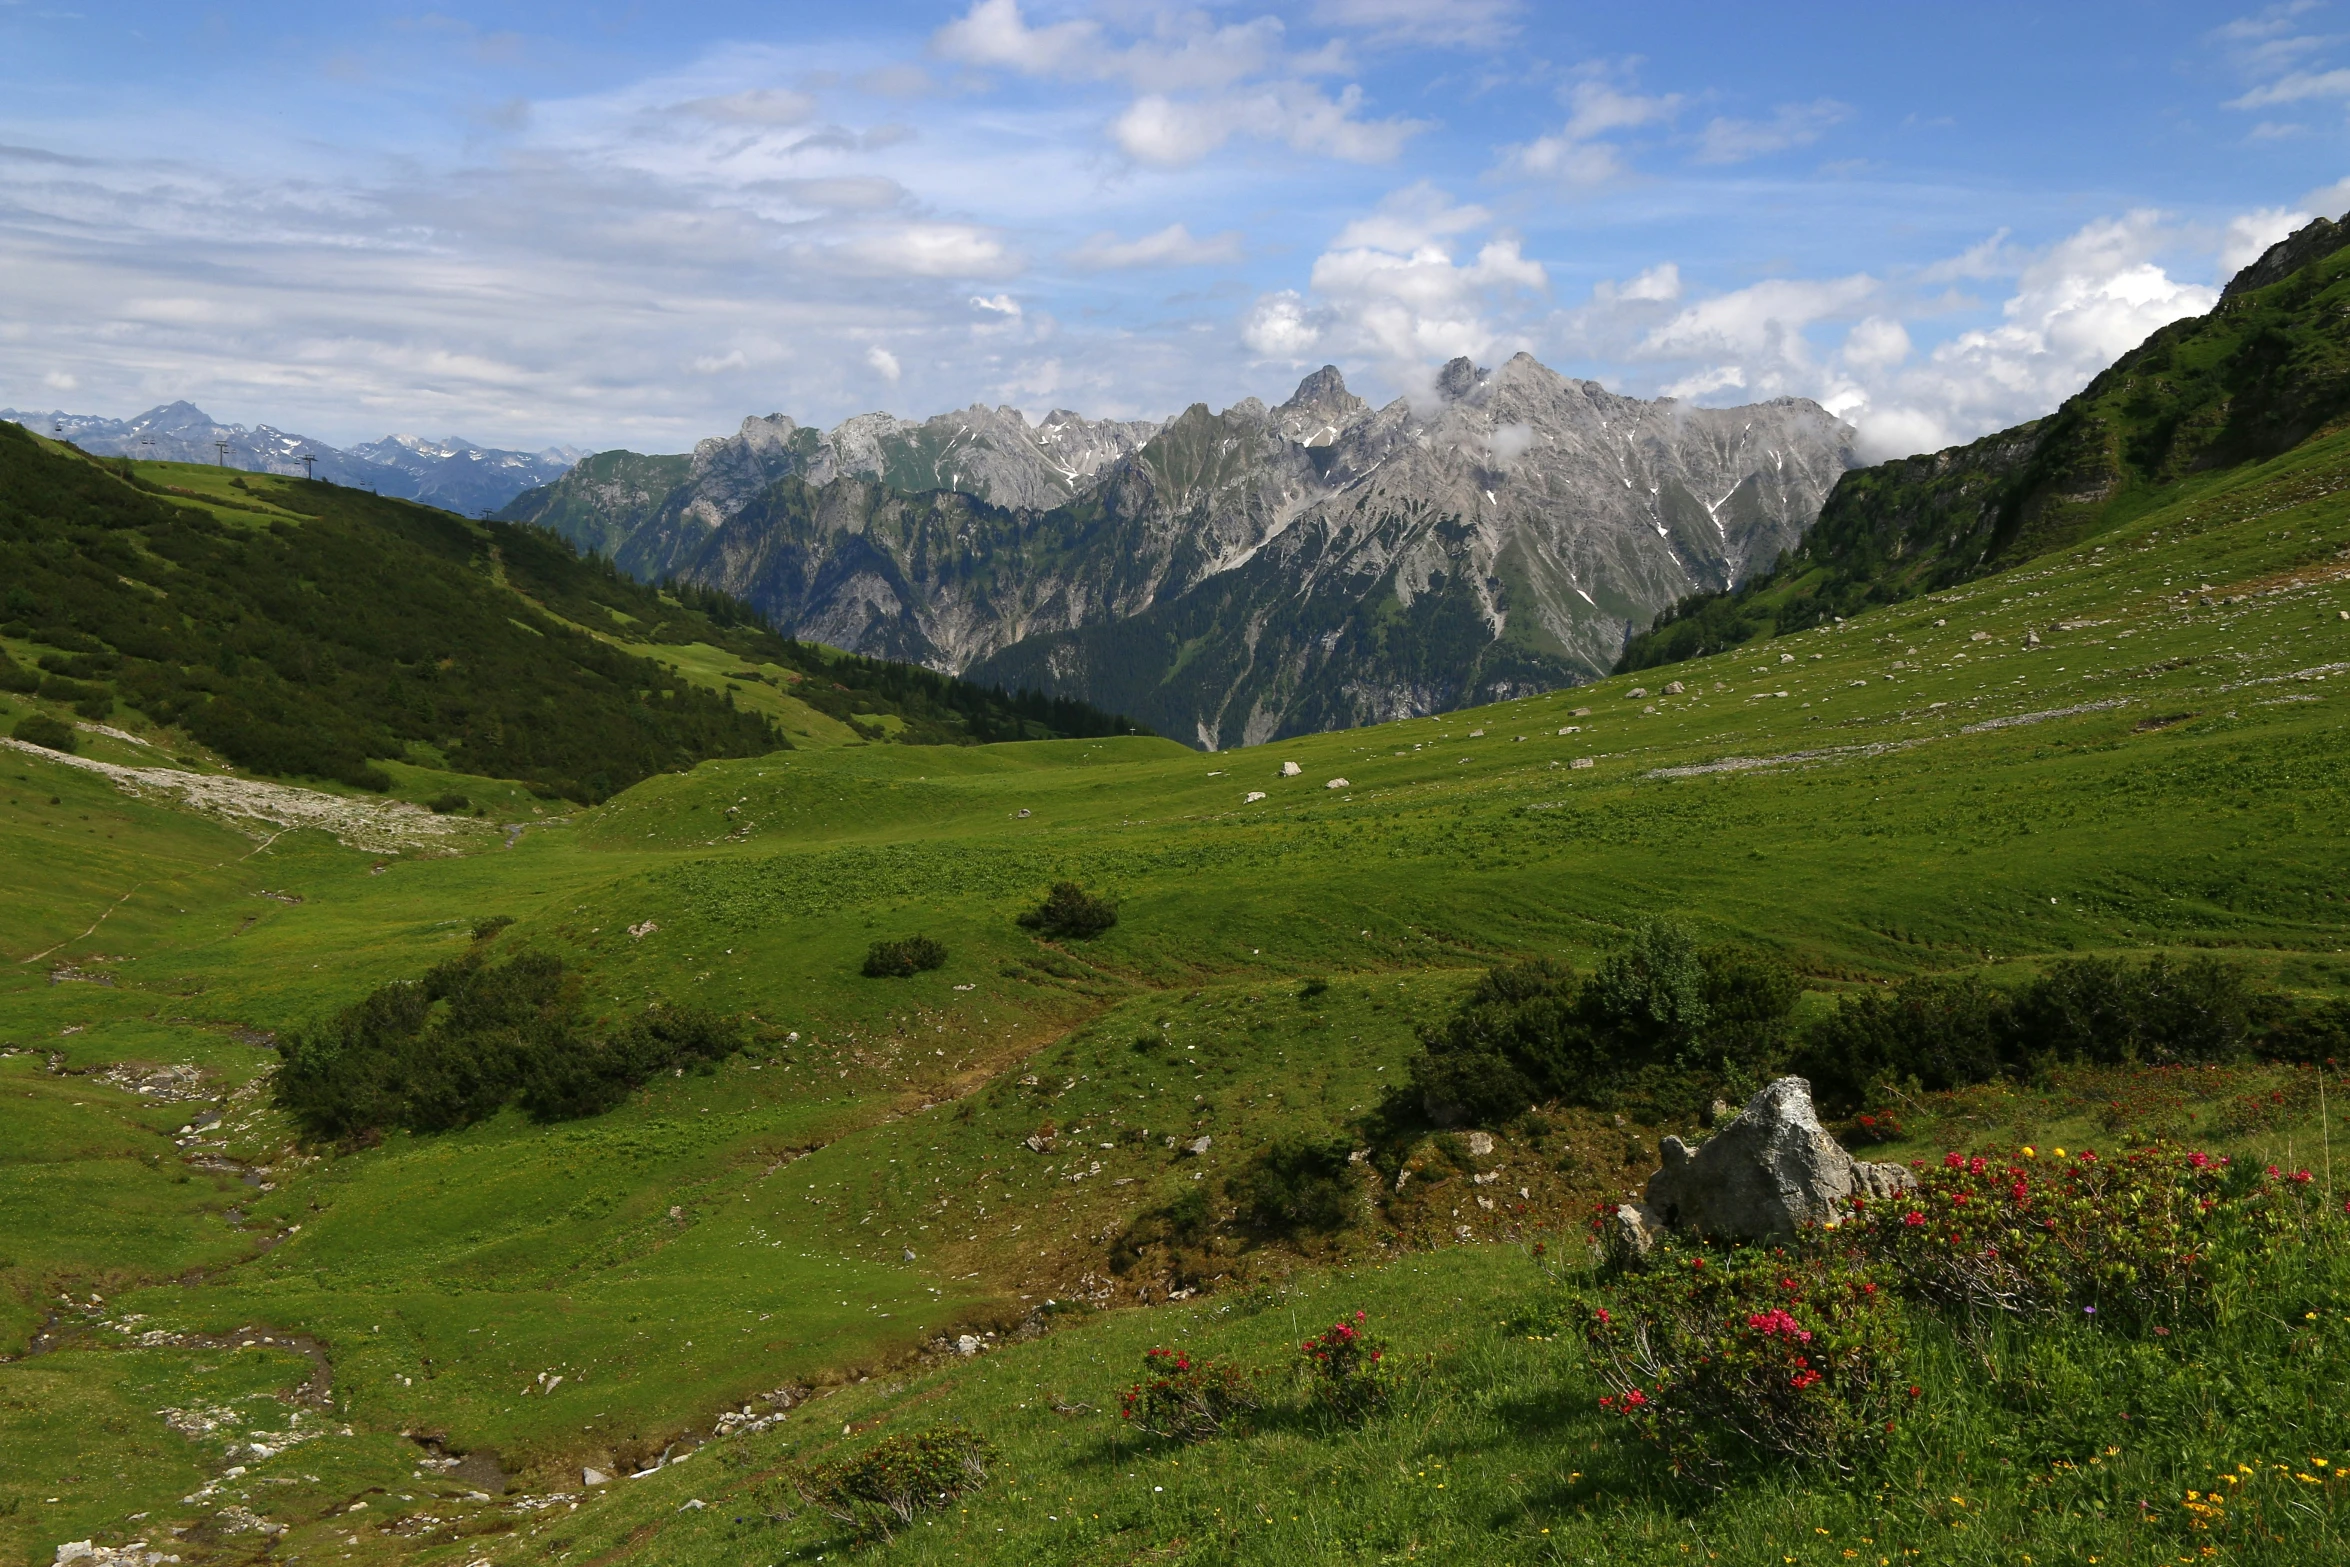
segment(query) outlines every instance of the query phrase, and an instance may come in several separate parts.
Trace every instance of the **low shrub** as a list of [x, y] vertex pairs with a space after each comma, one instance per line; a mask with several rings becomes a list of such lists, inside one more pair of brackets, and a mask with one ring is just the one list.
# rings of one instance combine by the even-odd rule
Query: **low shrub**
[[1395, 1392], [1395, 1368], [1385, 1343], [1366, 1332], [1367, 1313], [1358, 1310], [1351, 1321], [1342, 1318], [1300, 1345], [1302, 1364], [1308, 1380], [1308, 1404], [1331, 1418], [1346, 1422], [1358, 1421], [1387, 1408]]
[[76, 732], [72, 727], [42, 712], [33, 711], [19, 718], [11, 730], [13, 738], [34, 745], [70, 754], [77, 749]]
[[419, 980], [393, 982], [288, 1039], [273, 1089], [275, 1101], [312, 1140], [345, 1139], [394, 1128], [431, 1133], [473, 1124], [516, 1102], [538, 1119], [551, 1121], [599, 1114], [658, 1072], [706, 1066], [741, 1048], [742, 1036], [735, 1021], [696, 1008], [651, 1008], [598, 1038], [579, 1007], [579, 979], [551, 954], [526, 951], [496, 965], [479, 948], [430, 970]]
[[469, 931], [475, 941], [486, 941], [516, 922], [513, 916], [500, 915], [479, 919], [473, 922]]
[[23, 694], [30, 694], [38, 690], [41, 680], [41, 675], [17, 663], [4, 650], [0, 650], [0, 691]]
[[1169, 1272], [1181, 1279], [1189, 1274], [1187, 1254], [1203, 1246], [1213, 1231], [1213, 1217], [1206, 1189], [1194, 1185], [1165, 1204], [1146, 1210], [1130, 1221], [1111, 1243], [1109, 1259], [1113, 1272], [1125, 1275], [1155, 1247], [1165, 1252]]
[[1719, 1093], [1743, 1101], [1787, 1054], [1788, 1020], [1801, 993], [1801, 981], [1782, 961], [1759, 949], [1730, 945], [1701, 948], [1688, 930], [1662, 919], [1646, 921], [1584, 981], [1564, 964], [1539, 957], [1491, 969], [1444, 1022], [1424, 1030], [1404, 1088], [1384, 1111], [1390, 1121], [1421, 1117], [1437, 1127], [1495, 1123], [1522, 1112], [1530, 1102], [1550, 1096], [1603, 1108], [1636, 1102], [1670, 1115], [1693, 1113]]
[[1309, 1234], [1328, 1234], [1348, 1226], [1357, 1215], [1360, 1186], [1350, 1170], [1349, 1149], [1345, 1141], [1320, 1141], [1285, 1135], [1276, 1137], [1226, 1183], [1240, 1224], [1262, 1236], [1288, 1238]]
[[441, 793], [426, 803], [433, 813], [444, 815], [462, 812], [470, 808], [471, 802], [468, 797], [452, 791]]
[[800, 1500], [862, 1539], [887, 1539], [927, 1511], [940, 1510], [981, 1487], [997, 1455], [993, 1445], [967, 1427], [954, 1425], [887, 1437], [860, 1455], [790, 1470], [785, 1479]]
[[862, 965], [862, 973], [867, 977], [902, 978], [941, 967], [948, 959], [947, 949], [940, 943], [922, 934], [902, 938], [875, 942], [870, 947]]
[[1888, 1084], [1940, 1091], [2067, 1064], [2202, 1064], [2238, 1058], [2254, 1043], [2260, 1024], [2279, 1043], [2294, 1039], [2299, 1018], [2312, 1013], [2251, 992], [2237, 970], [2209, 956], [2177, 962], [2159, 953], [2140, 964], [2102, 956], [2060, 961], [2012, 995], [1993, 989], [1973, 974], [1918, 976], [1890, 991], [1851, 996], [1807, 1031], [1795, 1063], [1822, 1103], [1845, 1111], [1868, 1102]]
[[1146, 1434], [1169, 1440], [1189, 1442], [1213, 1438], [1255, 1414], [1262, 1406], [1252, 1379], [1232, 1362], [1209, 1359], [1195, 1360], [1185, 1351], [1155, 1347], [1144, 1354], [1144, 1378], [1128, 1389], [1121, 1400], [1121, 1417]]
[[1087, 891], [1076, 882], [1062, 881], [1054, 884], [1039, 907], [1017, 916], [1018, 925], [1049, 937], [1087, 939], [1105, 932], [1117, 923], [1118, 913], [1114, 904]]
[[1665, 1454], [1675, 1472], [1718, 1486], [1727, 1470], [1759, 1458], [1796, 1458], [1849, 1475], [1885, 1443], [1907, 1402], [1899, 1310], [1881, 1279], [1848, 1249], [1819, 1248], [1800, 1258], [1781, 1249], [1741, 1248], [1723, 1251], [1666, 1241], [1636, 1267], [1618, 1272], [1613, 1290], [1580, 1304], [1587, 1369], [1609, 1389], [1599, 1406]]
[[2176, 1323], [2211, 1312], [2216, 1293], [2295, 1242], [2316, 1220], [2309, 1172], [2260, 1171], [2166, 1144], [2111, 1157], [2026, 1147], [2001, 1156], [1946, 1154], [1937, 1165], [1917, 1164], [1918, 1186], [1897, 1199], [1863, 1206], [1849, 1232], [1910, 1294], [1971, 1313], [2080, 1316], [2129, 1327]]

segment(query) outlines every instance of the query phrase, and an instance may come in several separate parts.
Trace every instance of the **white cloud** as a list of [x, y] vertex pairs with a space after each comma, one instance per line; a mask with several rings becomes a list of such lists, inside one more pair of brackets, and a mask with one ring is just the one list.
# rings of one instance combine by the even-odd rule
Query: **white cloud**
[[1897, 366], [1910, 356], [1913, 346], [1907, 331], [1899, 321], [1884, 316], [1869, 316], [1856, 323], [1847, 334], [1840, 353], [1842, 363], [1863, 375], [1884, 372]]
[[747, 368], [749, 363], [747, 353], [742, 348], [738, 347], [723, 355], [706, 355], [695, 358], [691, 363], [692, 370], [698, 374], [718, 374]]
[[1152, 166], [1177, 167], [1200, 161], [1237, 136], [1283, 143], [1295, 150], [1358, 162], [1390, 161], [1425, 124], [1411, 119], [1362, 119], [1363, 92], [1351, 83], [1332, 96], [1307, 78], [1329, 74], [1346, 63], [1343, 50], [1289, 54], [1283, 22], [1272, 15], [1220, 25], [1205, 12], [1158, 10], [1130, 13], [1148, 32], [1118, 43], [1096, 19], [1081, 18], [1031, 27], [1016, 0], [976, 0], [969, 11], [934, 34], [931, 47], [945, 58], [1040, 78], [1121, 83], [1137, 95], [1109, 123], [1110, 138], [1128, 157]]
[[1628, 282], [1620, 284], [1605, 280], [1594, 286], [1594, 299], [1602, 303], [1672, 303], [1682, 295], [1682, 281], [1677, 264], [1667, 261], [1645, 269]]
[[1772, 279], [1694, 303], [1647, 335], [1641, 351], [1656, 358], [1764, 358], [1796, 365], [1809, 363], [1802, 333], [1815, 323], [1854, 313], [1874, 297], [1880, 285], [1867, 275], [1830, 280]]
[[1363, 32], [1371, 44], [1385, 46], [1428, 46], [1479, 49], [1498, 47], [1518, 35], [1522, 0], [1318, 0], [1313, 19], [1327, 26]]
[[1697, 162], [1711, 164], [1731, 164], [1813, 143], [1830, 128], [1851, 116], [1851, 107], [1827, 98], [1810, 103], [1781, 105], [1769, 120], [1742, 120], [1718, 117], [1709, 122], [1700, 135]]
[[2311, 101], [2350, 97], [2350, 69], [2335, 69], [2319, 72], [2290, 72], [2276, 81], [2262, 85], [2228, 103], [2228, 107], [2242, 109], [2264, 108]]
[[2350, 209], [2350, 178], [2346, 178], [2311, 192], [2302, 198], [2302, 205], [2320, 214], [2335, 215]]
[[1404, 384], [1420, 384], [1432, 366], [1459, 355], [1486, 357], [1512, 332], [1492, 318], [1547, 290], [1548, 280], [1544, 267], [1523, 255], [1518, 239], [1503, 234], [1487, 238], [1467, 260], [1456, 259], [1460, 237], [1491, 222], [1482, 208], [1455, 205], [1445, 193], [1423, 182], [1387, 197], [1378, 212], [1349, 224], [1315, 262], [1309, 276], [1316, 305], [1286, 291], [1260, 297], [1243, 326], [1244, 341], [1263, 357], [1295, 360], [1316, 351], [1369, 359]]
[[1870, 380], [1846, 414], [1860, 427], [1865, 447], [1880, 457], [1942, 447], [2045, 414], [2162, 325], [2209, 310], [2218, 297], [2212, 288], [2177, 281], [2150, 258], [2172, 240], [2157, 213], [2142, 211], [2090, 223], [2026, 265], [1996, 327], [1962, 333], [1934, 349], [1924, 361]]
[[969, 302], [974, 308], [1018, 320], [1023, 313], [1021, 305], [1008, 294], [998, 294], [993, 296], [973, 296]]
[[77, 389], [80, 383], [77, 377], [69, 372], [52, 370], [42, 377], [42, 384], [49, 389], [64, 392]]
[[774, 126], [798, 125], [814, 117], [818, 107], [816, 99], [809, 94], [793, 90], [768, 88], [748, 90], [724, 96], [693, 99], [677, 105], [679, 111], [721, 123]]
[[2311, 221], [2312, 213], [2284, 208], [2264, 208], [2233, 218], [2227, 226], [2219, 260], [2220, 276], [2225, 279], [2260, 257], [2269, 247]]
[[1072, 264], [1088, 270], [1205, 266], [1237, 263], [1243, 256], [1242, 238], [1237, 230], [1195, 238], [1184, 223], [1176, 222], [1158, 231], [1126, 241], [1109, 232], [1094, 234], [1068, 256]]
[[1252, 353], [1267, 359], [1298, 362], [1315, 353], [1321, 343], [1323, 322], [1317, 321], [1301, 295], [1291, 290], [1281, 290], [1258, 298], [1242, 321], [1242, 339]]
[[1613, 133], [1670, 122], [1684, 101], [1676, 94], [1652, 96], [1624, 90], [1596, 72], [1587, 72], [1564, 91], [1569, 114], [1560, 131], [1501, 151], [1504, 171], [1578, 187], [1594, 186], [1616, 178], [1627, 170], [1620, 144], [1598, 139]]
[[1346, 161], [1371, 163], [1391, 161], [1426, 122], [1395, 119], [1370, 121], [1354, 117], [1363, 103], [1360, 88], [1349, 85], [1334, 100], [1317, 87], [1304, 82], [1282, 82], [1240, 92], [1195, 99], [1178, 99], [1151, 93], [1136, 100], [1111, 126], [1114, 141], [1138, 162], [1171, 167], [1195, 163], [1237, 135], [1285, 143], [1297, 151], [1323, 154]]
[[865, 362], [885, 380], [893, 384], [901, 379], [901, 365], [896, 356], [881, 345], [876, 344], [868, 346], [865, 356]]
[[857, 236], [838, 248], [842, 255], [855, 265], [908, 276], [947, 278], [1008, 276], [1023, 270], [1025, 264], [992, 230], [973, 224], [930, 222], [891, 225]]

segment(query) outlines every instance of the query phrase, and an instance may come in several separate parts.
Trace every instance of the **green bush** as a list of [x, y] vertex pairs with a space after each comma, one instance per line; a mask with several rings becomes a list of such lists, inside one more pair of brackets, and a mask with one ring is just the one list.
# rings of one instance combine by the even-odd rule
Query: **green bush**
[[741, 1048], [740, 1031], [732, 1021], [692, 1008], [662, 1008], [637, 1015], [606, 1037], [594, 1037], [579, 1007], [578, 979], [550, 954], [526, 952], [494, 965], [478, 950], [430, 969], [422, 979], [388, 984], [287, 1042], [273, 1089], [276, 1102], [312, 1140], [348, 1139], [391, 1129], [431, 1133], [473, 1124], [516, 1102], [542, 1121], [600, 1114], [658, 1072], [707, 1065]]
[[13, 738], [38, 746], [71, 754], [77, 749], [77, 736], [72, 727], [42, 712], [32, 711], [18, 719], [11, 731]]
[[37, 691], [41, 681], [39, 674], [17, 663], [4, 650], [0, 650], [0, 691], [22, 694], [30, 694]]
[[1131, 1271], [1151, 1247], [1163, 1248], [1167, 1254], [1170, 1272], [1180, 1278], [1187, 1275], [1185, 1254], [1202, 1246], [1212, 1233], [1213, 1217], [1206, 1189], [1193, 1185], [1165, 1204], [1136, 1215], [1112, 1242], [1109, 1257], [1113, 1272], [1121, 1274]]
[[1699, 947], [1687, 931], [1667, 920], [1649, 920], [1584, 982], [1566, 965], [1538, 957], [1491, 969], [1445, 1021], [1421, 1032], [1422, 1048], [1408, 1068], [1408, 1089], [1397, 1092], [1386, 1109], [1390, 1120], [1422, 1118], [1438, 1127], [1497, 1122], [1522, 1113], [1531, 1101], [1552, 1097], [1601, 1106], [1637, 1099], [1677, 1113], [1700, 1106], [1716, 1093], [1744, 1098], [1787, 1054], [1787, 1021], [1801, 992], [1800, 980], [1783, 962], [1763, 951], [1738, 946]]
[[1667, 1239], [1597, 1298], [1578, 1302], [1587, 1370], [1609, 1390], [1598, 1403], [1639, 1437], [1661, 1449], [1676, 1472], [1718, 1485], [1727, 1470], [1758, 1459], [1795, 1457], [1849, 1475], [1883, 1446], [1908, 1401], [1901, 1372], [1904, 1350], [1899, 1311], [1883, 1281], [1848, 1248], [1817, 1247], [1800, 1258], [1778, 1248], [1711, 1249]]
[[1210, 1359], [1194, 1360], [1187, 1352], [1155, 1347], [1144, 1353], [1144, 1378], [1128, 1388], [1121, 1400], [1121, 1417], [1146, 1434], [1169, 1440], [1189, 1442], [1211, 1439], [1254, 1415], [1262, 1404], [1252, 1380], [1232, 1362]]
[[516, 922], [513, 916], [500, 915], [479, 919], [473, 922], [469, 931], [475, 941], [486, 941]]
[[1099, 935], [1117, 924], [1117, 908], [1108, 901], [1088, 892], [1077, 883], [1062, 880], [1054, 884], [1041, 904], [1017, 917], [1017, 924], [1049, 937], [1083, 939]]
[[1350, 1169], [1349, 1148], [1344, 1141], [1315, 1141], [1284, 1134], [1262, 1149], [1226, 1184], [1240, 1223], [1260, 1236], [1290, 1238], [1311, 1234], [1328, 1234], [1348, 1226], [1357, 1217], [1360, 1186]]
[[[2207, 1063], [2241, 1057], [2253, 1042], [2258, 1015], [2280, 1010], [2275, 998], [2255, 997], [2236, 970], [2208, 956], [2179, 963], [2159, 954], [2136, 966], [2117, 958], [2070, 959], [2055, 964], [2012, 996], [1993, 989], [1975, 974], [1918, 976], [1892, 990], [1849, 997], [1808, 1031], [1795, 1063], [1824, 1105], [1849, 1110], [1879, 1095], [1887, 1085], [1944, 1090], [2060, 1064]], [[2270, 1030], [2281, 1042], [2294, 1039], [2295, 1016], [2288, 1014]]]
[[862, 965], [862, 973], [867, 977], [910, 977], [917, 973], [938, 969], [947, 961], [948, 953], [941, 943], [921, 934], [908, 937], [876, 942], [871, 945]]
[[446, 815], [464, 811], [470, 807], [471, 801], [464, 795], [453, 792], [444, 792], [427, 802], [429, 809], [436, 814]]
[[863, 1454], [788, 1471], [787, 1481], [800, 1500], [863, 1539], [887, 1539], [924, 1512], [938, 1510], [980, 1488], [997, 1456], [993, 1445], [963, 1425], [953, 1425], [887, 1437]]

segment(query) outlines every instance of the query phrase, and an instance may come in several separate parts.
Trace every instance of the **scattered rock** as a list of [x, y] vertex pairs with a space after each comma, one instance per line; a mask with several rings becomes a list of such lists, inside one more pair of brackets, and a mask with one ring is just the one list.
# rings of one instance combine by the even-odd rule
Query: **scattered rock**
[[1296, 777], [1302, 774], [1302, 766], [1295, 762], [1285, 762], [1281, 765], [1280, 776], [1285, 777]]
[[1779, 657], [1780, 664], [1791, 664], [1797, 661], [1795, 655], [1791, 653], [1782, 653]]
[[1595, 767], [1595, 759], [1590, 757], [1580, 757], [1572, 760], [1570, 764], [1571, 769], [1583, 769]]
[[607, 1472], [591, 1467], [585, 1467], [583, 1471], [583, 1485], [590, 1488], [610, 1484], [611, 1477]]
[[1684, 694], [1685, 688], [1684, 683], [1676, 680], [1663, 687], [1663, 694], [1673, 696]]
[[1351, 787], [1349, 780], [1343, 777], [1337, 777], [1326, 781], [1325, 788], [1329, 790], [1337, 790]]
[[1466, 1139], [1469, 1152], [1474, 1157], [1483, 1157], [1491, 1154], [1495, 1147], [1495, 1140], [1491, 1134], [1483, 1131], [1473, 1131], [1468, 1133]]
[[659, 929], [657, 922], [648, 919], [637, 924], [632, 925], [627, 928], [627, 933], [634, 939], [640, 940], [646, 936], [655, 932]]
[[1212, 1136], [1203, 1134], [1185, 1145], [1186, 1151], [1192, 1156], [1203, 1156], [1208, 1153], [1212, 1145]]
[[970, 1357], [979, 1352], [983, 1346], [982, 1341], [974, 1335], [966, 1333], [957, 1337], [955, 1344], [956, 1353], [964, 1357]]
[[1646, 687], [1636, 687], [1627, 693], [1629, 699], [1638, 700], [1646, 698], [1649, 694]]
[[1244, 798], [1244, 803], [1252, 803], [1268, 798], [1265, 791], [1248, 791]]
[[1912, 1178], [1902, 1166], [1858, 1163], [1819, 1125], [1807, 1080], [1792, 1076], [1778, 1079], [1756, 1094], [1738, 1115], [1695, 1151], [1674, 1135], [1659, 1143], [1661, 1167], [1647, 1182], [1644, 1223], [1650, 1228], [1672, 1227], [1720, 1239], [1749, 1240], [1791, 1235], [1804, 1225], [1834, 1220], [1852, 1195], [1886, 1196], [1907, 1186]]

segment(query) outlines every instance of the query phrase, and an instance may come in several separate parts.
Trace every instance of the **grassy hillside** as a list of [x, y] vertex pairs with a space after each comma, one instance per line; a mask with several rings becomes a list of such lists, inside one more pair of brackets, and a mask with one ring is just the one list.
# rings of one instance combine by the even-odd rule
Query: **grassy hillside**
[[[777, 1485], [777, 1467], [959, 1419], [1002, 1449], [987, 1484], [875, 1554], [937, 1560], [1986, 1561], [2324, 1560], [2340, 1549], [2344, 1279], [2340, 1230], [2318, 1226], [2258, 1296], [2160, 1339], [2087, 1324], [1971, 1342], [1930, 1312], [1904, 1318], [1909, 1369], [1932, 1400], [1858, 1485], [1796, 1464], [1757, 1467], [1718, 1492], [1674, 1481], [1598, 1409], [1565, 1296], [1612, 1286], [1579, 1270], [1581, 1216], [1647, 1173], [1663, 1122], [1567, 1104], [1495, 1127], [1491, 1154], [1421, 1131], [1351, 1174], [1342, 1222], [1285, 1236], [1247, 1219], [1238, 1195], [1282, 1138], [1368, 1146], [1384, 1089], [1489, 963], [1539, 953], [1589, 969], [1651, 914], [1776, 953], [1802, 976], [1802, 1016], [1909, 974], [1962, 971], [2010, 985], [2069, 955], [2211, 954], [2287, 999], [2350, 990], [2341, 768], [2350, 659], [2350, 436], [2188, 483], [2093, 544], [1866, 615], [1653, 675], [1447, 716], [1212, 755], [1141, 736], [965, 747], [837, 746], [707, 760], [461, 854], [397, 854], [187, 811], [20, 744], [0, 750], [0, 847], [43, 872], [0, 908], [0, 1177], [11, 1185], [0, 1325], [0, 1552], [46, 1564], [61, 1541], [148, 1539], [190, 1561], [275, 1556], [443, 1562], [838, 1560], [840, 1534]], [[656, 1078], [607, 1115], [544, 1126], [513, 1110], [461, 1131], [304, 1147], [268, 1100], [271, 1044], [385, 984], [473, 950], [559, 956], [603, 1022], [685, 1002], [744, 1015], [754, 1044], [709, 1073]], [[2323, 1167], [2318, 1071], [2247, 1062], [2206, 1071], [2075, 1068], [1895, 1106], [1885, 1155], [2188, 1135], [2249, 1162]], [[1393, 1414], [1326, 1428], [1280, 1370], [1251, 1432], [1180, 1449], [1134, 1438], [1114, 1411], [1154, 1343], [1281, 1369], [1303, 1336], [1362, 1308], [1412, 1370]], [[1119, 922], [1092, 940], [1043, 939], [1013, 921], [1063, 878], [1113, 897]], [[2198, 1531], [2178, 1499], [2238, 1462], [2254, 1470], [2227, 1532]], [[860, 974], [870, 944], [918, 933], [944, 943], [945, 965], [904, 980]], [[689, 1461], [587, 1491], [580, 1475], [692, 1452]]]
[[1963, 582], [2054, 550], [2091, 542], [2156, 508], [2177, 506], [2200, 476], [2274, 458], [2350, 413], [2350, 346], [2340, 322], [2350, 295], [2350, 228], [2320, 218], [2243, 271], [2210, 314], [2166, 325], [2046, 418], [1950, 450], [1902, 459], [1845, 475], [1803, 542], [1778, 568], [1730, 593], [1695, 596], [1663, 614], [1625, 649], [1618, 672], [1645, 669], [1737, 645], [1769, 630], [1796, 631]]
[[[0, 558], [10, 583], [0, 601], [10, 656], [0, 683], [72, 708], [83, 721], [113, 720], [119, 709], [244, 769], [386, 791], [396, 783], [384, 761], [527, 784], [546, 796], [596, 800], [653, 773], [774, 749], [803, 713], [821, 715], [855, 735], [939, 744], [1124, 728], [1075, 704], [1021, 698], [780, 639], [734, 602], [702, 591], [665, 594], [631, 582], [538, 529], [477, 521], [336, 486], [170, 464], [96, 463], [10, 425], [0, 432]], [[662, 650], [698, 647], [721, 665], [694, 679]], [[736, 700], [763, 683], [789, 702]]]

